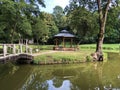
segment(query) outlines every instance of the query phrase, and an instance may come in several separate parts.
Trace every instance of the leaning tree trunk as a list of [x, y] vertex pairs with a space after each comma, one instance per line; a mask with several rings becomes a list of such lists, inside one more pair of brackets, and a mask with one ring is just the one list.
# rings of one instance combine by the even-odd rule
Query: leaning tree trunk
[[101, 0], [97, 0], [98, 7], [99, 19], [100, 28], [99, 31], [97, 44], [96, 49], [97, 56], [97, 60], [103, 60], [103, 55], [102, 50], [103, 40], [104, 40], [105, 26], [107, 17], [109, 6], [111, 0], [107, 0], [107, 3], [104, 10], [103, 9], [101, 3], [102, 1]]

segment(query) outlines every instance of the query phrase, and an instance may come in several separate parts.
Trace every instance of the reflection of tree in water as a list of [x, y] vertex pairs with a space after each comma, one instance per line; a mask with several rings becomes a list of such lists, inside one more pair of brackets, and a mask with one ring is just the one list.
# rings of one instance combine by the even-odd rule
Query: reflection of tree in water
[[[69, 64], [67, 67], [65, 66], [60, 67], [62, 66], [57, 67], [51, 66], [44, 67], [42, 68], [36, 67], [33, 71], [29, 76], [28, 81], [33, 77], [32, 75], [34, 75], [34, 77], [32, 83], [28, 84], [27, 90], [68, 90], [86, 90], [90, 89], [91, 90], [95, 90], [99, 88], [101, 90], [103, 90], [105, 86], [106, 87], [110, 87], [110, 83], [112, 85], [118, 85], [114, 87], [118, 87], [120, 83], [120, 80], [116, 82], [117, 76], [118, 75], [120, 75], [120, 72], [118, 68], [115, 72], [116, 67], [120, 67], [119, 63], [115, 65], [112, 64], [114, 63], [104, 62], [97, 62], [95, 63], [81, 63], [83, 64], [69, 66]], [[65, 88], [67, 89], [60, 89], [67, 85], [69, 86], [67, 87]], [[111, 72], [112, 71], [114, 72]]]
[[101, 89], [103, 89], [104, 84], [103, 83], [102, 81], [103, 77], [103, 70], [104, 62], [95, 62], [94, 65], [94, 69], [95, 69], [98, 76], [99, 77], [95, 79], [99, 82], [99, 83], [97, 87]]
[[11, 63], [1, 64], [0, 62], [0, 79], [2, 79], [3, 78], [11, 75], [12, 76], [19, 68], [19, 67]]
[[[110, 86], [111, 84], [112, 88], [115, 87], [116, 89], [117, 90], [118, 87], [120, 90], [120, 80], [118, 76], [120, 75], [120, 62], [118, 58], [115, 59], [115, 55], [114, 57], [114, 61], [111, 57], [112, 60], [109, 60], [109, 62], [105, 63], [103, 70], [104, 76], [103, 75], [104, 78], [102, 80], [105, 86]], [[111, 56], [112, 56], [112, 55], [111, 54]]]
[[79, 70], [77, 72], [77, 76], [73, 79], [71, 81], [73, 85], [73, 90], [88, 90], [89, 89], [94, 90], [95, 88], [102, 87], [102, 81], [101, 83], [102, 78], [101, 80], [102, 76], [102, 71], [100, 70], [102, 70], [101, 66], [102, 66], [101, 64], [99, 68], [99, 65], [97, 65], [94, 63], [89, 63], [87, 64], [85, 65], [87, 66], [79, 67], [80, 68], [76, 70]]
[[[71, 86], [72, 85], [69, 80], [64, 80], [62, 82], [59, 82], [59, 79], [55, 81], [54, 79], [53, 80], [47, 80], [47, 83], [48, 83], [48, 90], [71, 90]], [[59, 87], [56, 87], [57, 84], [59, 84]], [[58, 82], [55, 82], [58, 81]], [[60, 80], [61, 81], [61, 80]]]
[[51, 69], [47, 67], [48, 68], [43, 67], [45, 68], [34, 68], [33, 72], [29, 75], [24, 84], [22, 87], [23, 90], [32, 90], [36, 89], [41, 90], [49, 90], [47, 89], [49, 84], [48, 85], [48, 81], [52, 80], [53, 82], [53, 84], [55, 88], [59, 88], [59, 87], [63, 88], [64, 85], [68, 85], [66, 84], [67, 82], [69, 87], [70, 85], [70, 81], [65, 81], [69, 78], [74, 76], [72, 75], [76, 75], [75, 71], [73, 70], [70, 69], [72, 68], [66, 68], [68, 69], [64, 68], [60, 68], [58, 67], [53, 69], [52, 67]]
[[56, 77], [54, 79], [53, 77], [52, 83], [56, 88], [60, 87], [62, 84], [63, 80]]
[[91, 65], [90, 63], [88, 64], [80, 64], [80, 66], [75, 65], [78, 67], [71, 67], [70, 69], [70, 66], [68, 70], [68, 68], [66, 69], [61, 69], [53, 71], [52, 75], [53, 74], [55, 76], [66, 78], [71, 81], [72, 85], [71, 86], [71, 90], [80, 90], [80, 89], [84, 90], [88, 90], [90, 87], [90, 89], [94, 89], [94, 87], [98, 86], [100, 84], [99, 80], [96, 80], [99, 78], [98, 73], [94, 68], [92, 63]]
[[35, 68], [31, 74], [29, 76], [22, 87], [22, 90], [47, 90], [48, 86], [46, 79], [47, 81], [50, 77], [51, 79], [51, 72], [50, 74], [51, 70], [50, 71], [46, 70], [44, 72], [39, 69], [37, 69]]
[[63, 80], [58, 78], [54, 78], [50, 80], [46, 80], [42, 82], [41, 83], [40, 79], [37, 78], [37, 81], [36, 78], [37, 77], [36, 74], [31, 74], [28, 79], [27, 79], [25, 83], [22, 87], [21, 89], [24, 90], [33, 90], [31, 89], [40, 90], [71, 90], [70, 87], [71, 89], [71, 84], [69, 80]]

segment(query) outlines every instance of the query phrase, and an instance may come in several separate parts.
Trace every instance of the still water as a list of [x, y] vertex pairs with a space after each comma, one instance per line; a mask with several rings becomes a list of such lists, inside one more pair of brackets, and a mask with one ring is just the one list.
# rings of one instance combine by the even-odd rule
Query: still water
[[[120, 61], [119, 59], [117, 60], [109, 60], [106, 62], [98, 62], [90, 63], [72, 64], [54, 65], [42, 65], [44, 66], [38, 65], [27, 65], [11, 66], [5, 65], [1, 67], [0, 68], [0, 90], [120, 90]], [[5, 68], [2, 68], [3, 67]]]

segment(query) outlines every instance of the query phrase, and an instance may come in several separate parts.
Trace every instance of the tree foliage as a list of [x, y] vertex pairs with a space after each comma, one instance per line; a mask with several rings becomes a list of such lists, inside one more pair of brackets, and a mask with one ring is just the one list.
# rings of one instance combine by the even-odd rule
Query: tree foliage
[[[9, 40], [12, 44], [16, 38], [20, 38], [21, 37], [25, 39], [25, 38], [29, 38], [32, 34], [31, 31], [32, 33], [31, 22], [31, 17], [36, 16], [38, 14], [39, 14], [38, 4], [35, 3], [38, 3], [43, 6], [44, 6], [43, 0], [19, 0], [21, 1], [17, 0], [0, 0], [0, 26], [1, 24], [0, 28], [0, 32], [3, 33], [3, 36], [0, 37], [1, 39], [5, 39], [6, 42], [9, 43]], [[6, 34], [7, 31], [7, 36]]]
[[41, 42], [47, 42], [45, 41], [49, 38], [45, 38], [48, 37], [48, 33], [49, 33], [48, 29], [45, 23], [45, 21], [44, 23], [41, 19], [37, 18], [39, 19], [37, 20], [35, 25], [33, 27], [33, 35], [36, 40], [37, 40], [37, 44], [39, 39]]
[[63, 8], [60, 6], [55, 6], [55, 9], [54, 7], [53, 12], [54, 20], [56, 24], [59, 29], [59, 30], [63, 29], [67, 27], [67, 22], [66, 24], [67, 17], [65, 16]]
[[68, 17], [70, 17], [68, 19], [69, 25], [72, 31], [79, 37], [80, 41], [82, 40], [83, 41], [87, 41], [87, 40], [91, 38], [89, 37], [94, 37], [98, 31], [98, 26], [96, 22], [97, 22], [97, 15], [90, 12], [86, 9], [83, 7], [79, 7], [75, 9], [73, 9], [75, 10], [71, 12]]
[[[81, 42], [82, 43], [95, 43], [96, 39], [100, 40], [98, 36], [103, 36], [103, 39], [105, 43], [116, 43], [120, 42], [119, 37], [120, 39], [120, 1], [118, 0], [110, 0], [110, 4], [108, 5], [108, 0], [68, 0], [71, 2], [66, 7], [64, 10], [61, 6], [55, 6], [52, 14], [44, 12], [41, 12], [40, 9], [39, 5], [40, 5], [45, 8], [44, 0], [0, 0], [0, 42], [9, 43], [18, 42], [19, 39], [34, 39], [40, 43], [44, 43], [49, 42], [47, 43], [52, 44], [53, 40], [53, 36], [63, 29], [66, 29], [72, 32], [78, 37], [78, 41], [76, 41], [77, 43]], [[107, 4], [108, 6], [107, 11], [108, 10], [107, 18], [105, 20], [106, 14], [105, 16]], [[104, 26], [103, 30], [104, 31], [100, 32], [101, 28], [99, 27]], [[105, 36], [105, 41], [104, 39]]]

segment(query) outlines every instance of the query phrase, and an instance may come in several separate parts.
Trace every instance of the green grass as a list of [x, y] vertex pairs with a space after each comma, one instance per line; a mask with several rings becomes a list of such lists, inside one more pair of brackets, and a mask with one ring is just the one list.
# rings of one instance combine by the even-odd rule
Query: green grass
[[[120, 45], [118, 44], [103, 44], [103, 52], [119, 52], [120, 50]], [[79, 45], [79, 48], [82, 50], [94, 50], [94, 52], [96, 48], [96, 44], [86, 44], [82, 45]]]
[[76, 61], [77, 62], [85, 62], [86, 60], [86, 56], [90, 55], [92, 52], [90, 51], [91, 52], [86, 51], [82, 52], [84, 51], [67, 51], [63, 52], [65, 51], [59, 51], [61, 52], [51, 53], [44, 55], [36, 56], [34, 59], [34, 63], [39, 64], [37, 63], [43, 62], [44, 63], [48, 63], [57, 62], [55, 63], [59, 62], [66, 63], [66, 62], [73, 63]]
[[[63, 51], [52, 53], [41, 55], [34, 57], [34, 64], [38, 64], [42, 63], [46, 64], [51, 63], [60, 63], [58, 62], [64, 63], [68, 62], [69, 63], [73, 63], [78, 62], [76, 63], [81, 62], [88, 62], [93, 61], [93, 58], [91, 57], [91, 53], [95, 52], [93, 51], [88, 51], [82, 50], [84, 51]], [[108, 57], [106, 52], [105, 54], [104, 52], [104, 60], [107, 60], [107, 56]]]
[[[33, 53], [44, 52], [44, 51], [53, 50], [53, 46], [55, 45], [29, 45], [29, 48], [30, 46], [33, 50]], [[37, 50], [38, 50], [38, 51], [37, 52]]]
[[[120, 44], [103, 44], [103, 51], [108, 52], [119, 52], [120, 48]], [[55, 45], [30, 45], [31, 49], [32, 47], [34, 52], [35, 52], [35, 49], [39, 49], [39, 51], [42, 50], [53, 50], [53, 46]], [[96, 48], [96, 44], [82, 44], [84, 45], [79, 45], [79, 49], [82, 50], [92, 50], [93, 51], [94, 49], [94, 52]]]
[[[69, 51], [65, 52], [60, 52], [48, 54], [44, 55], [36, 56], [34, 62], [34, 63], [38, 64], [40, 62], [47, 63], [54, 62], [58, 62], [60, 61], [64, 63], [64, 62], [69, 61], [70, 63], [76, 61], [82, 62], [86, 61], [90, 61], [92, 60], [91, 57], [91, 53], [95, 52], [96, 46], [96, 44], [86, 44], [82, 45], [79, 45], [79, 50], [77, 51], [71, 51], [73, 52]], [[108, 60], [107, 59], [108, 56], [106, 52], [116, 52], [118, 53], [120, 49], [118, 48], [120, 47], [119, 44], [103, 44], [104, 59]], [[38, 48], [42, 51], [44, 51], [44, 47], [45, 49], [46, 50], [52, 50], [53, 45], [48, 45], [40, 46], [42, 45], [35, 47], [34, 45], [31, 47]]]

